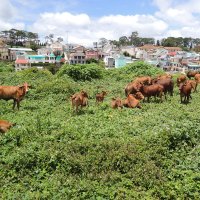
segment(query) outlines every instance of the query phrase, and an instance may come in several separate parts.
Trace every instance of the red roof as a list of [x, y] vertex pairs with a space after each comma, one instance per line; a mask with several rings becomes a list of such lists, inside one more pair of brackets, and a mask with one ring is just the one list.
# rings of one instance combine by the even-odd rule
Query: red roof
[[65, 59], [63, 58], [61, 58], [60, 62], [65, 62]]
[[177, 55], [176, 54], [176, 52], [169, 52], [168, 55], [173, 56]]
[[28, 64], [28, 60], [22, 59], [18, 59], [14, 62], [17, 64]]

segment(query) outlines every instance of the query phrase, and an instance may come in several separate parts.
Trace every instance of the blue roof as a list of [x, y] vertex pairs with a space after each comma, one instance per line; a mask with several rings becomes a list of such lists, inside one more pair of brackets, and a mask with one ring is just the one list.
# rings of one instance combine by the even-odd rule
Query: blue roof
[[45, 56], [43, 55], [28, 55], [29, 58], [36, 58], [34, 59], [41, 58], [45, 58]]
[[50, 57], [54, 57], [56, 56], [52, 53], [51, 52]]

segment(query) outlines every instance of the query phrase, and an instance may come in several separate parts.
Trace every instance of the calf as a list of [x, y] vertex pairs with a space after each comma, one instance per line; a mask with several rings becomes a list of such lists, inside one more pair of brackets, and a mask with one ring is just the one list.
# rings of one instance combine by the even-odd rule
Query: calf
[[[193, 87], [191, 83], [187, 81], [185, 83], [181, 83], [179, 87], [180, 97], [181, 103], [186, 102], [184, 103], [189, 103], [189, 98], [191, 98], [192, 100], [191, 93]], [[184, 96], [184, 100], [183, 102], [183, 98]]]
[[195, 77], [196, 73], [197, 74], [199, 73], [196, 71], [189, 71], [187, 72], [187, 76], [190, 80], [192, 78], [190, 77]]
[[4, 120], [0, 120], [0, 132], [3, 133], [7, 132], [10, 128], [16, 125], [16, 124], [11, 123], [8, 121]]
[[160, 101], [162, 102], [164, 100], [162, 100], [164, 88], [162, 85], [158, 84], [154, 84], [152, 85], [146, 86], [144, 85], [142, 86], [141, 91], [145, 98], [146, 97], [147, 97], [147, 101], [149, 102], [149, 98], [152, 96], [154, 96], [156, 98], [157, 96], [160, 97]]
[[140, 104], [140, 100], [144, 99], [144, 97], [141, 92], [137, 92], [135, 95], [129, 94], [125, 100], [123, 100], [123, 106], [130, 108], [137, 108], [135, 107], [139, 108], [142, 108]]
[[196, 92], [197, 90], [198, 82], [194, 80], [187, 80], [187, 82], [191, 84], [193, 89], [193, 92]]
[[96, 96], [96, 103], [98, 103], [103, 102], [104, 98], [107, 94], [107, 92], [103, 91], [101, 93], [97, 93]]
[[25, 95], [28, 91], [30, 87], [30, 84], [29, 86], [26, 82], [21, 86], [0, 86], [0, 99], [7, 100], [13, 99], [13, 110], [15, 109], [16, 103], [17, 105], [18, 111], [20, 106], [20, 102], [24, 97]]
[[158, 84], [159, 84], [163, 86], [164, 88], [163, 93], [164, 91], [165, 97], [166, 100], [166, 94], [169, 93], [172, 97], [173, 95], [174, 83], [172, 79], [170, 78], [164, 78], [162, 79], [158, 79], [153, 81], [154, 85], [155, 83]]
[[185, 75], [180, 75], [177, 79], [177, 86], [179, 87], [180, 84], [185, 82], [187, 78]]
[[198, 83], [196, 84], [200, 83], [200, 74], [196, 74], [194, 77], [196, 82]]
[[121, 99], [119, 98], [112, 98], [111, 105], [112, 108], [114, 109], [118, 108], [118, 109], [123, 107], [123, 104]]
[[134, 94], [140, 91], [142, 84], [141, 83], [136, 81], [135, 83], [135, 81], [133, 82], [128, 83], [126, 87], [125, 88], [125, 95], [128, 96], [130, 94]]
[[75, 106], [76, 108], [76, 113], [78, 110], [80, 106], [81, 108], [88, 105], [88, 94], [84, 91], [79, 92], [81, 93], [77, 93], [71, 96], [72, 107], [73, 111]]
[[143, 77], [138, 77], [133, 81], [135, 82], [139, 82], [145, 85], [150, 85], [152, 80], [153, 79], [149, 76], [141, 76]]
[[156, 79], [159, 80], [160, 79], [164, 79], [168, 78], [172, 79], [172, 75], [168, 73], [169, 74], [165, 73], [167, 74], [159, 75], [158, 75]]

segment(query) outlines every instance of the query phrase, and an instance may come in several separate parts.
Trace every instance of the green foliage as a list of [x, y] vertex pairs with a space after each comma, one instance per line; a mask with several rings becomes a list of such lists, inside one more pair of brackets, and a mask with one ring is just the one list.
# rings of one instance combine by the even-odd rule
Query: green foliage
[[[27, 82], [34, 86], [21, 102], [19, 111], [12, 111], [12, 101], [6, 101], [0, 100], [0, 118], [16, 123], [16, 126], [11, 128], [9, 132], [0, 135], [0, 199], [136, 199], [198, 199], [200, 194], [199, 180], [200, 150], [199, 146], [200, 140], [199, 114], [196, 110], [200, 110], [199, 93], [192, 93], [191, 104], [181, 104], [177, 86], [175, 89], [174, 96], [169, 98], [162, 103], [158, 103], [151, 98], [151, 103], [141, 103], [143, 109], [130, 109], [114, 110], [110, 108], [111, 97], [124, 97], [124, 88], [130, 78], [140, 75], [155, 75], [162, 72], [143, 63], [136, 63], [120, 69], [105, 70], [101, 68], [103, 77], [86, 81], [75, 81], [70, 78], [66, 68], [74, 66], [63, 66], [57, 75], [53, 75], [48, 71], [34, 68], [18, 72], [0, 72], [0, 79], [5, 84], [12, 85]], [[89, 106], [76, 114], [72, 112], [70, 96], [83, 89], [89, 93]], [[95, 94], [103, 90], [109, 91], [104, 103], [99, 105], [95, 105]]]
[[140, 61], [136, 62], [129, 64], [126, 66], [120, 69], [120, 72], [123, 73], [127, 74], [134, 73], [135, 76], [144, 76], [146, 75], [151, 76], [162, 73], [162, 70], [156, 67], [152, 67], [154, 66], [148, 64], [144, 62], [143, 62]]
[[12, 63], [4, 61], [0, 61], [0, 72], [13, 72], [14, 70], [14, 65]]
[[98, 64], [98, 60], [93, 58], [88, 59], [86, 60], [86, 64], [89, 64], [94, 63]]
[[72, 78], [73, 79], [77, 81], [79, 80], [84, 81], [89, 80], [87, 81], [91, 81], [93, 79], [97, 79], [102, 78], [103, 73], [102, 68], [97, 65], [93, 63], [92, 64], [78, 65], [66, 65], [62, 66], [60, 70], [59, 70], [57, 74], [58, 76], [59, 77], [65, 74]]

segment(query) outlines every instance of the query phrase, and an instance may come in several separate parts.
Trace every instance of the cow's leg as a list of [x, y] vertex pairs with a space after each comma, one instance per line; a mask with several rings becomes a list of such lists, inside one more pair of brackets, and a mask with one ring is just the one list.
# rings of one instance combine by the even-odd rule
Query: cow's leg
[[15, 108], [16, 104], [16, 100], [14, 98], [13, 103], [13, 111]]
[[182, 104], [183, 102], [182, 95], [180, 93], [180, 98]]
[[20, 106], [20, 101], [18, 99], [17, 101], [17, 105], [18, 111]]
[[163, 94], [162, 90], [159, 94], [160, 100], [162, 103], [163, 101]]
[[164, 92], [165, 100], [167, 100], [167, 91]]

